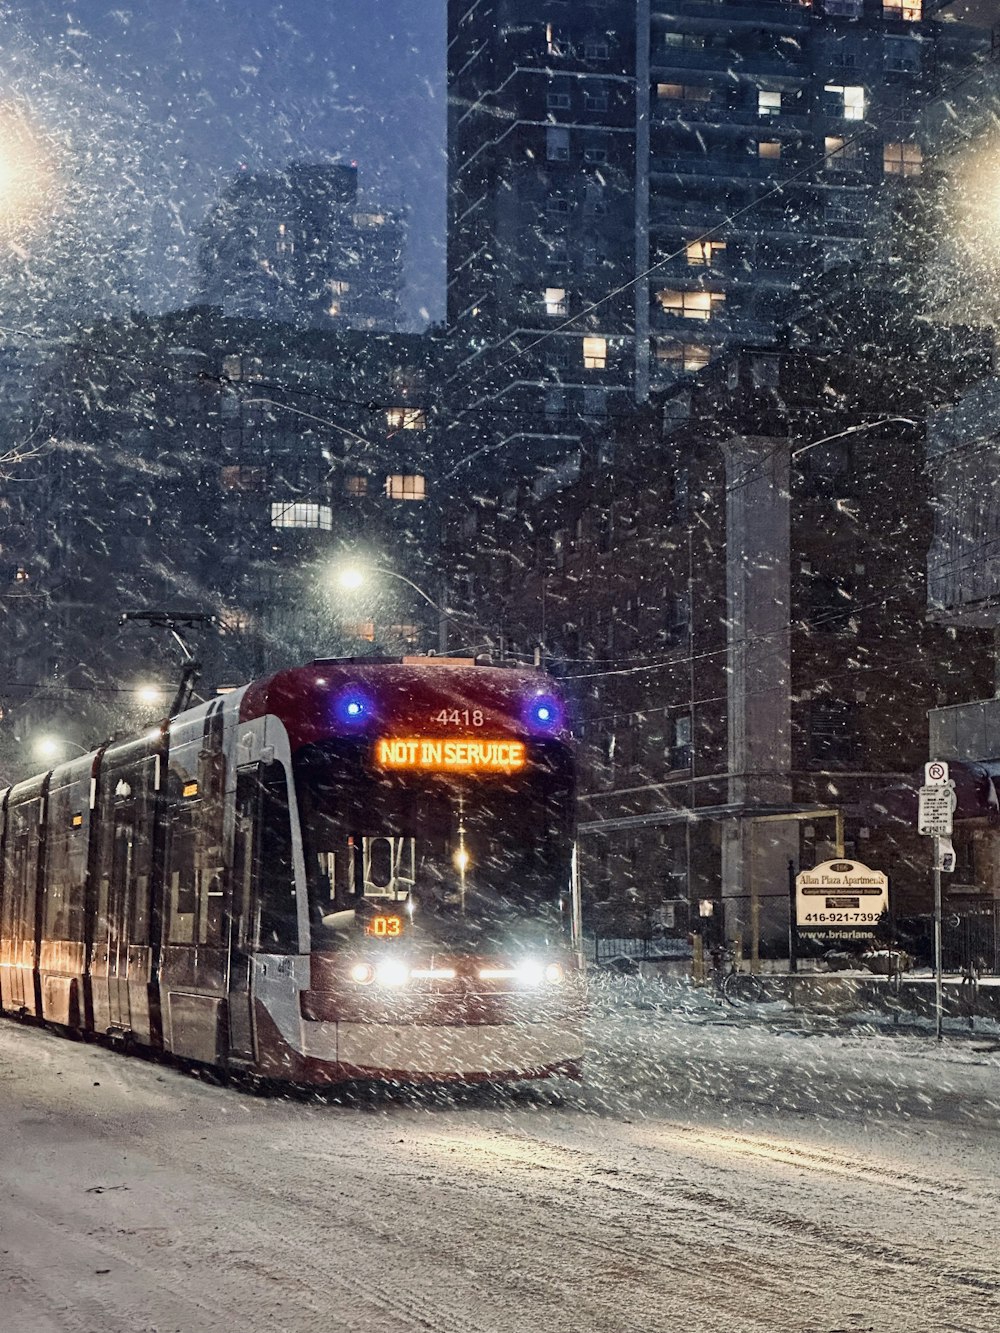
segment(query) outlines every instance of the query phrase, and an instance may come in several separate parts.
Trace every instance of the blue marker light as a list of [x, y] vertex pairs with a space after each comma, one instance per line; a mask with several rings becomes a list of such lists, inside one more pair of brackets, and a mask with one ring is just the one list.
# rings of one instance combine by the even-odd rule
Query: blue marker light
[[334, 706], [336, 715], [342, 723], [356, 726], [365, 723], [371, 714], [372, 710], [370, 699], [356, 687], [347, 690], [336, 699]]
[[555, 729], [561, 724], [562, 712], [560, 706], [556, 700], [547, 696], [538, 696], [530, 701], [528, 709], [528, 717], [529, 723], [533, 728], [550, 731]]

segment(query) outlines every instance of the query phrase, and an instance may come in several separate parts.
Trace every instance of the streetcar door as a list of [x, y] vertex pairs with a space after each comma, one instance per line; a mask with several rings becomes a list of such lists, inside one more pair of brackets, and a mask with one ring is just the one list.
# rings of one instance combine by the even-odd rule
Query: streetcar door
[[8, 808], [5, 846], [4, 887], [0, 957], [4, 1008], [36, 1014], [35, 976], [37, 887], [40, 849], [39, 831], [42, 814], [41, 784], [34, 779], [23, 798], [17, 788]]
[[229, 1042], [231, 1058], [252, 1061], [255, 1056], [251, 977], [252, 962], [250, 946], [252, 927], [251, 919], [255, 828], [259, 786], [258, 765], [239, 767], [237, 774], [232, 883], [232, 891], [228, 914], [229, 972]]
[[108, 977], [110, 1026], [128, 1031], [132, 1028], [128, 990], [128, 947], [130, 934], [129, 909], [129, 889], [134, 876], [134, 802], [130, 799], [115, 805], [108, 903]]
[[91, 966], [91, 980], [95, 1031], [130, 1028], [127, 988], [127, 893], [132, 861], [132, 802], [122, 797], [129, 789], [122, 781], [105, 806], [105, 853], [98, 885], [97, 912]]

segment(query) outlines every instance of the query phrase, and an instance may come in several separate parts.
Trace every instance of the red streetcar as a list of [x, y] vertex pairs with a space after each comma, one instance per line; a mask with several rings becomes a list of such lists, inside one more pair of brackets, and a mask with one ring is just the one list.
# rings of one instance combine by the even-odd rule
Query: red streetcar
[[395, 661], [323, 660], [277, 674], [180, 714], [149, 735], [107, 746], [3, 792], [0, 891], [0, 1009], [78, 1032], [90, 1033], [227, 1069], [296, 1082], [525, 1078], [578, 1073], [583, 1053], [579, 893], [575, 875], [573, 762], [563, 706], [551, 681], [539, 672], [484, 667], [440, 658]]

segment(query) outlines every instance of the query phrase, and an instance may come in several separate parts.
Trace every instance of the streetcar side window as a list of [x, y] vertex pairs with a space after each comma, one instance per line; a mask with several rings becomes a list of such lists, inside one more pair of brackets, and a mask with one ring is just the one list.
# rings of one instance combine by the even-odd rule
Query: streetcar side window
[[[225, 933], [225, 872], [222, 847], [223, 774], [222, 765], [211, 763], [215, 756], [201, 756], [201, 779], [174, 777], [176, 790], [168, 810], [166, 894], [168, 905], [167, 942], [171, 944], [221, 946]], [[184, 795], [187, 786], [193, 787], [198, 795]]]
[[169, 902], [168, 944], [193, 944], [195, 940], [195, 926], [197, 902], [195, 809], [193, 803], [174, 805], [170, 811], [168, 835], [169, 839], [166, 880]]
[[52, 940], [84, 940], [84, 904], [87, 862], [88, 831], [83, 812], [76, 812], [76, 788], [67, 785], [49, 794], [47, 813], [45, 891], [43, 937]]
[[38, 827], [40, 808], [39, 800], [31, 800], [9, 807], [4, 875], [3, 913], [2, 920], [4, 938], [16, 941], [33, 941], [35, 931], [34, 918], [39, 846]]
[[256, 824], [255, 853], [256, 878], [259, 896], [256, 947], [263, 952], [296, 952], [298, 948], [297, 911], [292, 844], [291, 821], [286, 773], [281, 763], [274, 762], [264, 766], [261, 772]]

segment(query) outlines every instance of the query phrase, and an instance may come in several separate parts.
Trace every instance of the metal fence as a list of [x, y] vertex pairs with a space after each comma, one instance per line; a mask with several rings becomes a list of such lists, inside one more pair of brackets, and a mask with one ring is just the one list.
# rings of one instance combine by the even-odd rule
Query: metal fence
[[623, 937], [595, 936], [593, 940], [594, 948], [594, 962], [600, 967], [614, 959], [625, 958], [635, 962], [660, 961], [666, 958], [689, 958], [692, 952], [687, 937], [650, 936], [646, 937]]
[[942, 922], [942, 944], [943, 966], [946, 971], [960, 972], [973, 967], [983, 974], [1000, 974], [1000, 901], [951, 912], [946, 909]]

